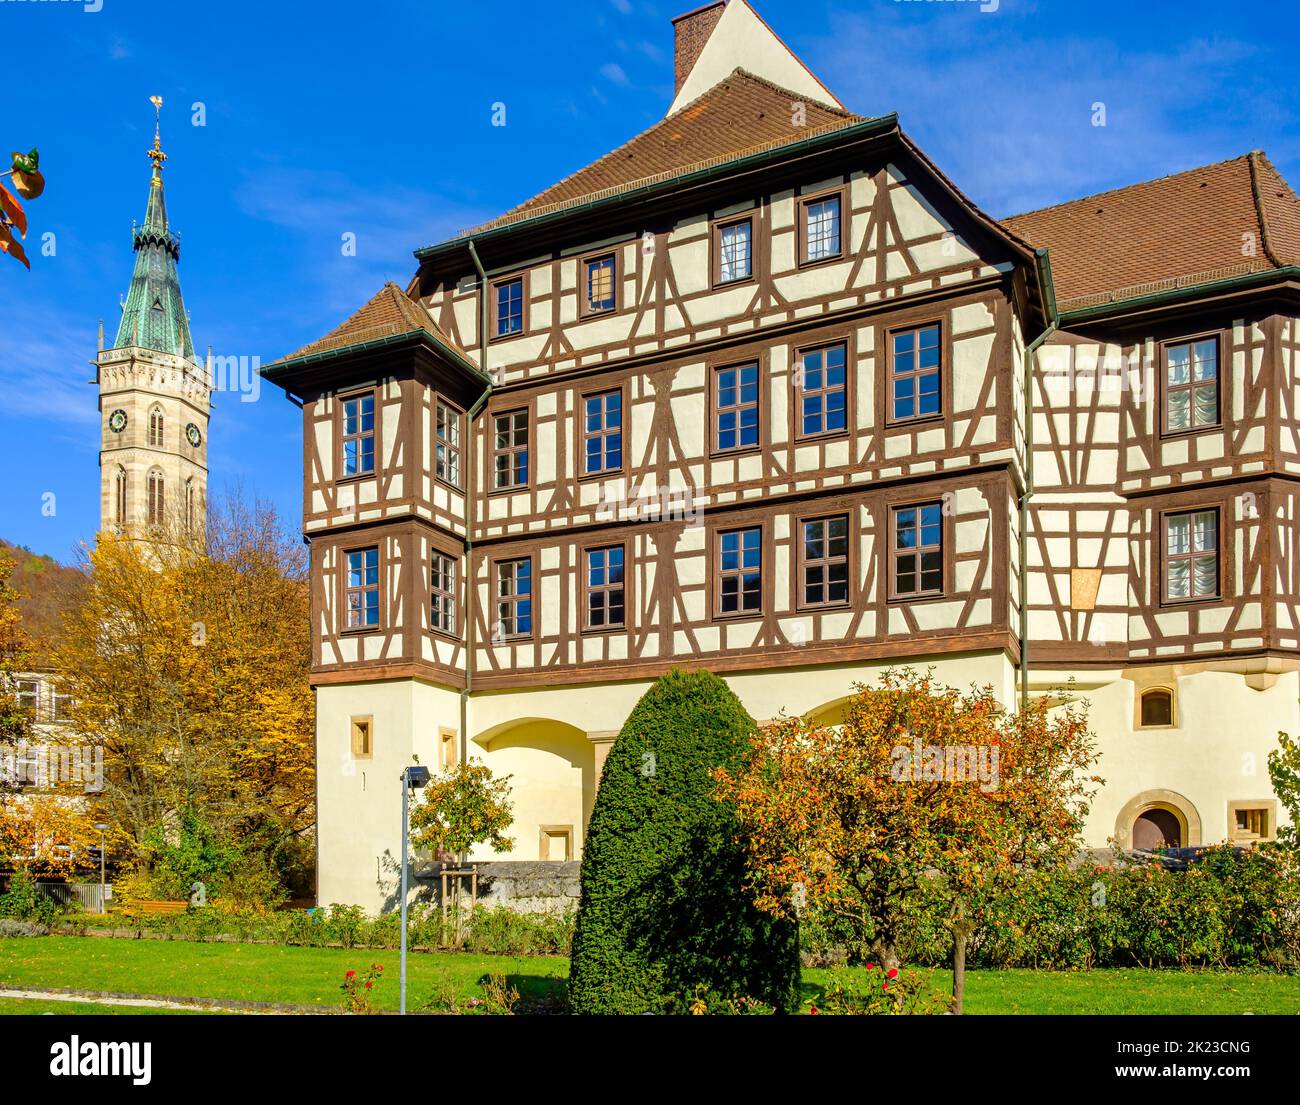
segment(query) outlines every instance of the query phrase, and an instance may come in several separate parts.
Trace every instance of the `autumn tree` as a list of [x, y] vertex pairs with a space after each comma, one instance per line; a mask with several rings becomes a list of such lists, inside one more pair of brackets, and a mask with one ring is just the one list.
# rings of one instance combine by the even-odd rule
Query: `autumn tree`
[[54, 657], [64, 691], [73, 697], [70, 730], [104, 748], [105, 785], [102, 799], [107, 816], [131, 841], [133, 859], [145, 876], [175, 868], [163, 855], [197, 836], [239, 850], [242, 874], [285, 873], [305, 849], [314, 813], [314, 706], [310, 684], [310, 607], [302, 545], [283, 530], [271, 509], [232, 498], [213, 506], [204, 535], [179, 530], [153, 535], [150, 541], [104, 534], [88, 559], [85, 588], [67, 615]]
[[922, 890], [939, 893], [947, 903], [954, 940], [954, 998], [960, 1011], [966, 938], [990, 901], [1028, 871], [1066, 863], [1078, 850], [1092, 782], [1093, 742], [1082, 710], [1069, 706], [1054, 710], [1042, 699], [1018, 716], [1007, 714], [988, 687], [962, 693], [935, 685], [930, 675], [904, 669], [887, 672], [878, 687], [860, 687], [846, 705], [843, 725], [829, 727], [791, 718], [762, 732], [754, 757], [743, 771], [718, 771], [720, 796], [734, 806], [744, 831], [760, 906], [776, 915], [793, 916], [803, 901], [820, 911], [848, 934], [850, 956], [857, 961], [877, 958], [886, 969], [896, 968], [909, 905]]
[[470, 761], [432, 776], [421, 792], [421, 799], [409, 813], [413, 844], [439, 855], [462, 857], [478, 844], [488, 843], [496, 852], [505, 852], [513, 848], [513, 840], [505, 835], [513, 820], [509, 782], [510, 776], [496, 777], [485, 764]]

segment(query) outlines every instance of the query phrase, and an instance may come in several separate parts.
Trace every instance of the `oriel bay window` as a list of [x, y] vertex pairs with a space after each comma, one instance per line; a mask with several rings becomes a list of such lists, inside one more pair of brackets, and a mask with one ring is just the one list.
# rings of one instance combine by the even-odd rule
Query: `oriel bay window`
[[462, 416], [460, 411], [440, 400], [437, 404], [435, 435], [436, 439], [435, 470], [436, 477], [456, 487], [461, 487], [461, 452]]
[[1164, 600], [1168, 602], [1187, 602], [1220, 597], [1219, 556], [1219, 514], [1217, 508], [1197, 511], [1164, 515]]
[[625, 624], [625, 606], [624, 545], [605, 547], [585, 550], [586, 627], [590, 629], [622, 628]]
[[494, 436], [493, 485], [494, 489], [501, 489], [527, 486], [529, 478], [528, 412], [524, 409], [495, 415], [493, 419]]
[[891, 368], [889, 388], [890, 420], [897, 422], [934, 416], [941, 413], [940, 326], [936, 323], [904, 331], [894, 332], [891, 336]]
[[495, 624], [492, 636], [494, 643], [507, 639], [531, 636], [532, 630], [532, 588], [531, 557], [496, 562], [495, 601]]
[[596, 258], [592, 258], [583, 262], [583, 277], [584, 289], [583, 314], [597, 314], [614, 310], [616, 306], [616, 259], [613, 253]]
[[799, 436], [807, 436], [835, 433], [847, 429], [846, 349], [843, 343], [801, 353], [798, 373], [799, 395], [798, 404]]
[[721, 532], [718, 536], [716, 573], [717, 613], [723, 616], [760, 613], [762, 609], [762, 528], [757, 526]]
[[588, 475], [619, 470], [622, 466], [622, 390], [614, 390], [584, 397], [584, 451], [583, 472]]
[[757, 364], [714, 369], [714, 445], [717, 452], [755, 447], [759, 442], [759, 368]]
[[1165, 432], [1176, 432], [1216, 425], [1220, 422], [1218, 340], [1213, 337], [1165, 345]]
[[372, 474], [374, 470], [375, 450], [375, 400], [373, 391], [341, 399], [342, 419], [342, 477], [350, 477]]
[[379, 623], [379, 558], [377, 546], [345, 552], [345, 596], [346, 628], [351, 629], [377, 627]]
[[802, 588], [801, 601], [804, 606], [831, 606], [847, 604], [849, 595], [848, 530], [848, 518], [846, 514], [802, 521], [801, 525], [802, 535]]
[[746, 280], [753, 275], [752, 239], [754, 223], [750, 217], [718, 225], [714, 231], [715, 282], [720, 284]]
[[453, 558], [434, 551], [431, 560], [430, 590], [431, 594], [430, 623], [433, 629], [453, 636], [457, 634], [457, 561]]
[[893, 508], [891, 543], [893, 597], [908, 598], [943, 594], [943, 519], [941, 502], [935, 502]]

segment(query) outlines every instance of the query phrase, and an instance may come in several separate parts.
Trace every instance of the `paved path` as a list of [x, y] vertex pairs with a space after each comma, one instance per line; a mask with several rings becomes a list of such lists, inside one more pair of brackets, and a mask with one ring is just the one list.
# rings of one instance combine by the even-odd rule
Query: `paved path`
[[212, 999], [191, 999], [168, 995], [145, 995], [98, 991], [63, 989], [19, 988], [0, 988], [0, 998], [44, 1000], [62, 1002], [193, 1011], [211, 1013], [233, 1013], [263, 1015], [326, 1014], [336, 1011], [313, 1006]]

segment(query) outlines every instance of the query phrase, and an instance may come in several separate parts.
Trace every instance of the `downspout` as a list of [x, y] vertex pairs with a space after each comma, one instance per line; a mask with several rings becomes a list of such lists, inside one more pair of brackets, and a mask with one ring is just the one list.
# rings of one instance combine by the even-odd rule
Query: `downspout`
[[488, 338], [488, 288], [487, 277], [474, 243], [471, 239], [468, 243], [468, 251], [479, 278], [479, 368], [489, 381], [482, 394], [467, 413], [465, 428], [465, 577], [463, 606], [466, 630], [465, 684], [460, 697], [460, 763], [466, 763], [468, 758], [468, 701], [472, 690], [475, 647], [476, 604], [470, 601], [472, 588], [476, 589], [472, 560], [474, 543], [476, 462], [474, 456], [474, 419], [482, 410], [493, 390], [487, 364]]
[[1024, 485], [1019, 501], [1019, 638], [1020, 710], [1023, 716], [1029, 702], [1028, 563], [1028, 540], [1029, 502], [1034, 492], [1033, 444], [1034, 440], [1033, 389], [1034, 367], [1037, 350], [1058, 330], [1060, 321], [1057, 313], [1047, 250], [1041, 248], [1037, 253], [1038, 271], [1049, 313], [1047, 327], [1026, 347], [1023, 372], [1024, 450]]

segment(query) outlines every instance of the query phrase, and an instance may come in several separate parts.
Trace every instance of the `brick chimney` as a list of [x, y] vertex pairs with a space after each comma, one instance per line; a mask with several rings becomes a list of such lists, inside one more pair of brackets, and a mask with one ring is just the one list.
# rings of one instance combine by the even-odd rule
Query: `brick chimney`
[[679, 93], [722, 15], [728, 0], [717, 1], [677, 17], [673, 21], [675, 36], [675, 53], [674, 57], [675, 79], [674, 93]]

